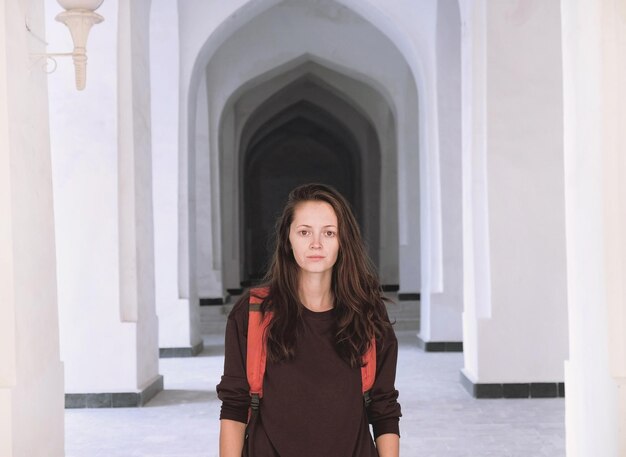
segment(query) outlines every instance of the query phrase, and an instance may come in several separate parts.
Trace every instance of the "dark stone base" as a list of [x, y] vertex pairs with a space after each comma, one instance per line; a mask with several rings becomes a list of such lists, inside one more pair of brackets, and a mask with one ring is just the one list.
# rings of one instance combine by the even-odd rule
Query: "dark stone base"
[[213, 306], [222, 305], [228, 302], [229, 298], [228, 296], [225, 298], [221, 297], [211, 298], [200, 298], [199, 301], [199, 305], [202, 306]]
[[461, 383], [470, 395], [478, 399], [518, 398], [556, 398], [565, 396], [565, 388], [564, 383], [557, 382], [547, 383], [504, 383], [500, 384], [496, 383], [483, 384], [479, 383], [473, 383], [461, 370], [460, 377]]
[[164, 348], [159, 348], [159, 358], [172, 358], [193, 357], [201, 353], [204, 347], [203, 341], [202, 340], [195, 345], [191, 347]]
[[140, 392], [91, 393], [81, 394], [65, 394], [65, 409], [86, 408], [105, 408], [128, 407], [138, 407], [143, 406], [158, 393], [163, 390], [163, 376], [159, 375], [154, 382]]
[[433, 342], [431, 341], [427, 342], [423, 340], [418, 336], [417, 338], [418, 342], [418, 347], [422, 349], [426, 352], [463, 352], [463, 342]]
[[243, 294], [244, 290], [244, 288], [228, 288], [226, 290], [230, 296], [238, 296]]
[[419, 301], [421, 297], [419, 293], [399, 293], [398, 296], [398, 300], [402, 301], [417, 300]]
[[385, 292], [397, 292], [399, 289], [399, 285], [395, 284], [385, 284], [381, 286], [382, 291]]

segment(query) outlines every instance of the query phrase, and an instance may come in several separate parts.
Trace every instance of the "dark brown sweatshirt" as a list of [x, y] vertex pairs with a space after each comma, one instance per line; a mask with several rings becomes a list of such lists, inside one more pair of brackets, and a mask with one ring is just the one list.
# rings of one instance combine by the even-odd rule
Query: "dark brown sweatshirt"
[[[377, 367], [375, 383], [371, 391], [372, 402], [366, 410], [363, 403], [360, 369], [351, 367], [339, 357], [333, 346], [335, 311], [313, 312], [303, 307], [302, 330], [298, 335], [296, 355], [292, 361], [277, 363], [268, 362], [264, 379], [264, 394], [258, 415], [250, 425], [248, 444], [252, 457], [378, 457], [369, 427], [371, 422], [375, 438], [384, 433], [399, 433], [400, 406], [397, 401], [398, 391], [394, 388], [398, 346], [394, 332], [391, 328], [385, 338], [377, 342]], [[246, 339], [248, 319], [248, 295], [246, 294], [235, 306], [229, 316], [226, 329], [224, 374], [217, 388], [218, 396], [222, 401], [220, 419], [228, 419], [246, 423], [250, 404], [249, 387], [246, 376]]]

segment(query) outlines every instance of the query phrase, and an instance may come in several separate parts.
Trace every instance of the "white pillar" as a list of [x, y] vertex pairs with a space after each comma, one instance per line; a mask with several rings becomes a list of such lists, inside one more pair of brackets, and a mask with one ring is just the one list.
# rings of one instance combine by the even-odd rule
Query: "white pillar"
[[199, 297], [206, 299], [223, 300], [224, 296], [222, 283], [220, 243], [221, 238], [220, 225], [219, 192], [219, 160], [216, 154], [211, 153], [211, 139], [216, 140], [209, 130], [211, 124], [207, 91], [207, 79], [205, 75], [201, 80], [198, 91], [195, 123], [196, 123], [194, 143], [195, 151], [196, 239], [196, 257], [197, 287]]
[[161, 357], [194, 355], [200, 352], [203, 344], [199, 334], [199, 320], [194, 318], [194, 307], [188, 296], [180, 293], [179, 286], [179, 152], [179, 35], [177, 3], [167, 0], [153, 0], [150, 13], [150, 35], [151, 91], [154, 95], [151, 100], [152, 132], [154, 216], [156, 299], [157, 313], [159, 317], [159, 344]]
[[472, 110], [464, 119], [466, 131], [470, 138], [464, 145], [464, 217], [467, 229], [464, 233], [464, 265], [466, 308], [464, 313], [465, 385], [477, 396], [528, 396], [557, 395], [559, 385], [563, 380], [563, 361], [567, 356], [567, 319], [564, 218], [560, 13], [558, 4], [547, 2], [519, 5], [515, 3], [476, 1], [465, 12], [466, 25], [464, 51], [472, 54], [464, 59], [464, 76], [470, 79], [463, 86], [471, 92], [465, 96], [465, 110]]
[[563, 17], [564, 108], [565, 134], [567, 254], [570, 358], [565, 364], [566, 384], [566, 429], [568, 457], [589, 457], [596, 456], [617, 457], [626, 455], [626, 288], [626, 186], [624, 179], [626, 172], [626, 131], [623, 123], [626, 116], [626, 58], [626, 7], [623, 2], [608, 0], [602, 1], [561, 1]]
[[[4, 457], [62, 457], [64, 453], [63, 368], [60, 361], [51, 172], [47, 105], [47, 77], [42, 68], [45, 59], [35, 58], [29, 54], [46, 52], [42, 40], [45, 36], [43, 1], [6, 0], [0, 3], [0, 455]], [[25, 21], [31, 32], [26, 30]]]
[[462, 350], [463, 272], [462, 239], [461, 168], [461, 89], [460, 20], [457, 0], [441, 0], [437, 5], [437, 27], [435, 47], [437, 54], [437, 91], [438, 107], [441, 213], [441, 255], [442, 277], [440, 283], [431, 288], [430, 300], [423, 299], [421, 305], [419, 343], [427, 351], [458, 351]]
[[[70, 65], [59, 63], [59, 71], [50, 77], [50, 113], [58, 266], [61, 351], [66, 370], [66, 405], [74, 407], [136, 406], [144, 403], [162, 387], [162, 378], [158, 373], [157, 322], [154, 301], [154, 264], [153, 259], [148, 52], [148, 1], [126, 2], [105, 1], [99, 11], [106, 20], [93, 29], [89, 39], [87, 88], [84, 92], [76, 93], [68, 74]], [[56, 2], [49, 0], [49, 42], [61, 43], [68, 31], [53, 21]]]
[[[397, 188], [398, 192], [399, 256], [399, 288], [398, 295], [400, 299], [415, 300], [422, 289], [423, 284], [427, 285], [429, 280], [422, 272], [429, 272], [429, 265], [428, 248], [430, 229], [429, 199], [430, 195], [428, 187], [429, 181], [426, 177], [428, 173], [428, 162], [425, 158], [427, 153], [420, 149], [423, 144], [417, 137], [416, 133], [418, 129], [419, 119], [418, 107], [415, 105], [398, 107], [397, 114], [397, 151], [398, 181]], [[409, 100], [417, 100], [417, 90], [415, 84], [408, 83], [406, 97]]]
[[[198, 79], [202, 79], [204, 69], [195, 67], [193, 63], [189, 65], [189, 57], [194, 62], [197, 57], [195, 47], [198, 43], [189, 43], [189, 37], [193, 41], [203, 36], [204, 32], [192, 33], [194, 21], [181, 15], [181, 3], [178, 2], [178, 22], [181, 32], [179, 36], [179, 76], [182, 83], [178, 85], [179, 96], [178, 119], [179, 132], [178, 139], [178, 253], [178, 293], [180, 298], [187, 301], [185, 312], [188, 312], [190, 321], [189, 338], [191, 342], [191, 355], [201, 349], [198, 318], [199, 314], [199, 304], [197, 284], [196, 253], [196, 176], [195, 136], [197, 111], [199, 107], [197, 101]], [[203, 13], [198, 10], [200, 5], [189, 8], [193, 18], [202, 17], [197, 15]], [[188, 355], [189, 351], [186, 347], [181, 350], [174, 348], [173, 355], [184, 351]], [[211, 30], [213, 26], [208, 26], [202, 21], [202, 27]]]

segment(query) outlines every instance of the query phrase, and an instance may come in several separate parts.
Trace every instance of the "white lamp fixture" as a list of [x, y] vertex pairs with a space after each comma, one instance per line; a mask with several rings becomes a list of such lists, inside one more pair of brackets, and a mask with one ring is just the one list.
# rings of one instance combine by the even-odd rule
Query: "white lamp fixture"
[[69, 28], [74, 45], [74, 49], [72, 53], [55, 55], [72, 55], [75, 68], [75, 72], [76, 86], [77, 90], [83, 90], [86, 85], [86, 64], [87, 60], [86, 51], [86, 43], [91, 27], [101, 22], [105, 19], [94, 11], [102, 4], [103, 0], [56, 0], [67, 11], [59, 13], [56, 17], [56, 20], [63, 23]]

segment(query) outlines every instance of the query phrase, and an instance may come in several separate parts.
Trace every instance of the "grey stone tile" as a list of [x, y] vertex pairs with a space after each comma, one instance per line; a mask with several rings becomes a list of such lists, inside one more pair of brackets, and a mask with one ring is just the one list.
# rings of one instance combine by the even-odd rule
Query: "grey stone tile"
[[96, 408], [111, 407], [112, 403], [112, 395], [109, 393], [101, 393], [97, 394], [85, 394], [85, 402], [87, 408]]
[[113, 408], [135, 407], [140, 405], [140, 394], [132, 392], [127, 393], [116, 393], [112, 394], [112, 399], [111, 403]]

